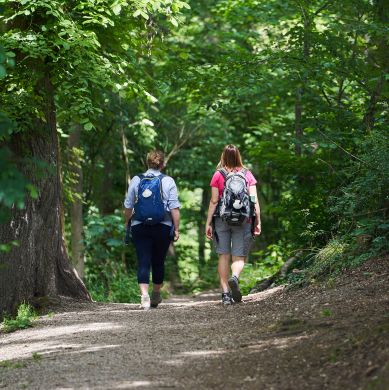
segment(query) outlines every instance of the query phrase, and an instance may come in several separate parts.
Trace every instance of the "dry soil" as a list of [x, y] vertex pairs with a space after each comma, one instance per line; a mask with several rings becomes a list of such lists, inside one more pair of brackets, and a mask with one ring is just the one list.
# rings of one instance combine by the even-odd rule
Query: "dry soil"
[[346, 273], [331, 283], [315, 285], [296, 290], [279, 287], [245, 297], [243, 303], [224, 308], [220, 303], [218, 293], [209, 292], [196, 297], [174, 297], [156, 309], [145, 312], [132, 304], [111, 304], [85, 303], [63, 300], [61, 306], [54, 308], [54, 314], [40, 317], [33, 328], [9, 334], [0, 334], [0, 389], [163, 389], [167, 388], [188, 389], [310, 389], [334, 389], [389, 390], [389, 258], [367, 262], [362, 268]]

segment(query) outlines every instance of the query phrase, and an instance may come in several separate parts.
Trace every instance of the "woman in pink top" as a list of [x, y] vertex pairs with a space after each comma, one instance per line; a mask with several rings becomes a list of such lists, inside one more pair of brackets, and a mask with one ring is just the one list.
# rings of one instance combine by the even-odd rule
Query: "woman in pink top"
[[[244, 167], [239, 150], [235, 145], [227, 145], [224, 149], [216, 171], [213, 176], [210, 185], [212, 188], [212, 194], [209, 206], [208, 215], [206, 225], [206, 235], [208, 239], [213, 240], [215, 249], [219, 256], [218, 269], [222, 291], [222, 303], [228, 305], [234, 302], [239, 302], [243, 299], [239, 289], [239, 276], [244, 266], [245, 261], [250, 249], [253, 233], [256, 237], [261, 232], [260, 209], [258, 201], [256, 185], [257, 181], [249, 170]], [[225, 218], [220, 218], [220, 211], [223, 202], [221, 202], [225, 185], [226, 178], [230, 177], [233, 172], [240, 173], [241, 177], [244, 177], [247, 185], [249, 194], [252, 202], [255, 202], [254, 215], [243, 220], [243, 222], [235, 224]], [[232, 257], [232, 277], [229, 279], [230, 257]], [[253, 222], [251, 218], [255, 218]]]

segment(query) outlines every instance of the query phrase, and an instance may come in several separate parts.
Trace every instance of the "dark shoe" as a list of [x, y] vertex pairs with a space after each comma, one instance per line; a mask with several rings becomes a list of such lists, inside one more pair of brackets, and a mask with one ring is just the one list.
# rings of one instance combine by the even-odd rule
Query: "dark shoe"
[[230, 293], [222, 293], [222, 304], [225, 305], [230, 305], [234, 302], [232, 302], [232, 298]]
[[162, 301], [162, 298], [160, 292], [155, 292], [153, 291], [150, 298], [150, 304], [152, 308], [156, 308]]
[[228, 284], [231, 290], [231, 294], [234, 301], [235, 302], [237, 303], [242, 301], [242, 295], [239, 288], [239, 282], [237, 277], [235, 276], [234, 276], [228, 280]]

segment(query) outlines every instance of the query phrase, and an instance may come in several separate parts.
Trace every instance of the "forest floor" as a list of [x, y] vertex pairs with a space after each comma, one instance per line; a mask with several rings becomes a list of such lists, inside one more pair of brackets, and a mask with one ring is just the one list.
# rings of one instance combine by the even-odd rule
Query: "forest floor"
[[197, 297], [174, 297], [156, 309], [145, 312], [130, 304], [83, 303], [67, 301], [52, 314], [40, 317], [33, 328], [9, 334], [0, 334], [0, 388], [13, 389], [131, 389], [135, 388], [154, 389], [174, 388], [183, 389], [340, 389], [389, 390], [389, 258], [367, 262], [363, 267], [346, 273], [329, 284], [320, 284], [296, 290], [279, 287], [244, 297], [243, 303], [223, 308], [219, 301], [219, 294], [214, 292], [204, 293]]

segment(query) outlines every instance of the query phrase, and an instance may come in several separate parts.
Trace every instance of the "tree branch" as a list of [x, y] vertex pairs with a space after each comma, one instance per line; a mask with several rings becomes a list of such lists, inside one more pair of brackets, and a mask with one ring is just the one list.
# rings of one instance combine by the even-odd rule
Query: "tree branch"
[[329, 6], [332, 2], [331, 0], [330, 0], [328, 1], [327, 1], [320, 7], [314, 12], [314, 16], [316, 16], [320, 14], [323, 10]]

